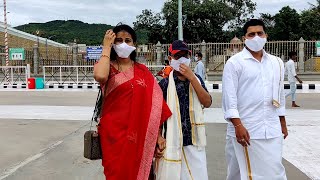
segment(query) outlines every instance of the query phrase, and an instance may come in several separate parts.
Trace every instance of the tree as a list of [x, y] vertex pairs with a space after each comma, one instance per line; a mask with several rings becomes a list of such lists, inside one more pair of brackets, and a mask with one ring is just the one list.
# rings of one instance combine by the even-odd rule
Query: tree
[[288, 6], [282, 8], [277, 14], [273, 16], [269, 14], [261, 14], [260, 18], [264, 20], [267, 28], [267, 32], [270, 40], [299, 40], [301, 36], [306, 40], [315, 40], [320, 39], [320, 0], [317, 0], [317, 4], [309, 4], [311, 5], [310, 9], [304, 11], [299, 15], [296, 10], [292, 9]]
[[[240, 0], [236, 1], [232, 0], [184, 0], [183, 3], [183, 13], [187, 18], [184, 25], [184, 40], [188, 42], [201, 42], [203, 39], [207, 42], [211, 42], [226, 41], [223, 30], [226, 25], [231, 25], [235, 26], [241, 23], [240, 19], [245, 16], [249, 13], [252, 13], [255, 8], [255, 4], [250, 1], [252, 0]], [[172, 0], [165, 2], [162, 12], [165, 20], [165, 30], [164, 34], [167, 40], [171, 41], [177, 38], [177, 21], [178, 13], [177, 15], [178, 1], [176, 0]]]
[[320, 0], [317, 0], [318, 5], [313, 5], [312, 4], [311, 9], [303, 11], [301, 15], [301, 36], [306, 40], [319, 40], [320, 38]]
[[276, 24], [275, 20], [275, 16], [272, 15], [268, 13], [260, 13], [260, 19], [262, 19], [265, 24], [266, 28], [266, 32], [268, 35], [268, 39], [271, 40], [275, 40], [276, 35], [274, 34], [275, 32], [274, 33], [274, 28]]
[[316, 12], [320, 13], [320, 0], [317, 0], [317, 4], [308, 3], [310, 4], [312, 9], [310, 10], [318, 11]]
[[262, 19], [265, 24], [266, 27], [271, 29], [274, 28], [275, 24], [276, 24], [275, 21], [275, 17], [268, 13], [260, 13], [260, 19]]
[[280, 40], [299, 40], [300, 36], [300, 16], [295, 9], [293, 9], [288, 6], [281, 8], [281, 10], [274, 17], [274, 21], [275, 23], [274, 28], [272, 31], [272, 35], [269, 39]]
[[74, 42], [74, 40], [81, 44], [81, 43], [89, 45], [98, 45], [102, 44], [102, 41], [106, 30], [113, 28], [111, 25], [101, 24], [90, 24], [75, 20], [70, 20], [66, 21], [62, 20], [56, 20], [45, 23], [32, 23], [15, 27], [20, 30], [34, 35], [36, 31], [39, 30], [39, 36], [45, 38], [49, 38], [55, 41], [66, 44], [69, 42]]
[[161, 36], [163, 25], [162, 19], [163, 19], [160, 13], [153, 14], [155, 13], [150, 10], [146, 9], [142, 11], [142, 14], [137, 16], [136, 18], [136, 22], [132, 23], [134, 24], [134, 28], [136, 31], [139, 37], [138, 38], [138, 43], [140, 43], [144, 44], [149, 42], [150, 43], [156, 43], [161, 40]]
[[[234, 28], [235, 29], [244, 22], [242, 20], [255, 10], [255, 4], [250, 0], [183, 0], [183, 11], [184, 21], [183, 28], [184, 40], [188, 42], [200, 42], [204, 40], [207, 42], [229, 41], [224, 32], [225, 27], [229, 25], [230, 29]], [[162, 43], [169, 43], [177, 39], [178, 35], [178, 0], [170, 0], [165, 2], [161, 13], [155, 14], [148, 10], [144, 10], [141, 15], [137, 16], [137, 20], [134, 24], [137, 31], [144, 29], [148, 31], [149, 42], [159, 41]]]
[[[249, 19], [254, 17], [252, 13], [253, 13], [254, 10], [256, 10], [256, 3], [254, 3], [250, 0], [229, 0], [225, 2], [233, 9], [231, 9], [233, 16], [234, 14], [235, 19], [231, 21], [231, 28], [234, 27], [237, 29], [238, 28], [243, 26], [245, 22], [247, 22]], [[229, 27], [230, 29], [230, 26]]]

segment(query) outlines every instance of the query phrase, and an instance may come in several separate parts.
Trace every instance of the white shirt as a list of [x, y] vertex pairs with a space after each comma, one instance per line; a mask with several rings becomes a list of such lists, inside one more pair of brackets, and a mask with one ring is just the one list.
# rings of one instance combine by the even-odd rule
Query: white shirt
[[201, 77], [204, 82], [205, 80], [205, 70], [203, 62], [201, 61], [202, 60], [198, 61], [196, 66], [194, 70], [195, 73]]
[[293, 83], [297, 81], [296, 80], [295, 76], [297, 76], [295, 68], [295, 64], [293, 60], [291, 58], [285, 65], [285, 70], [288, 76], [288, 81], [289, 83]]
[[231, 118], [239, 118], [244, 126], [248, 131], [251, 139], [267, 139], [282, 136], [281, 126], [279, 116], [285, 116], [285, 100], [284, 87], [281, 87], [280, 101], [281, 105], [278, 109], [272, 105], [273, 95], [273, 74], [269, 72], [273, 72], [272, 58], [276, 58], [275, 57], [263, 51], [263, 56], [261, 62], [255, 59], [245, 47], [241, 52], [231, 57], [227, 62], [224, 69], [223, 76], [222, 89], [223, 95], [222, 99], [223, 103], [224, 117], [228, 122], [227, 135], [234, 137], [236, 137], [235, 133], [235, 129], [233, 125], [230, 121]]

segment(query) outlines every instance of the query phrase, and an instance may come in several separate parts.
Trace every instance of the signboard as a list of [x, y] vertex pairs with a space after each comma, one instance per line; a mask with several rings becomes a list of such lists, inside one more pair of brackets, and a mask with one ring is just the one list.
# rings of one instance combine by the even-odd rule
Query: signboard
[[102, 47], [87, 47], [87, 55], [86, 59], [89, 60], [96, 60], [100, 59], [100, 57], [102, 53]]
[[24, 48], [10, 48], [9, 51], [9, 60], [25, 60], [25, 52]]
[[316, 44], [316, 56], [320, 56], [320, 41], [317, 41]]

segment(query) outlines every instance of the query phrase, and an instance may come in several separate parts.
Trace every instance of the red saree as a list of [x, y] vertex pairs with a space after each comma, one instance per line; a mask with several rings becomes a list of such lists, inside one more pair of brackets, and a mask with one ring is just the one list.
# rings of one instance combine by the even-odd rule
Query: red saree
[[107, 83], [101, 121], [98, 131], [101, 139], [102, 152], [103, 156], [102, 163], [104, 167], [104, 173], [108, 180], [147, 180], [149, 176], [152, 160], [154, 153], [159, 126], [172, 115], [163, 98], [163, 94], [154, 77], [144, 65], [135, 63], [134, 67], [124, 72], [119, 72], [111, 65], [109, 79]]

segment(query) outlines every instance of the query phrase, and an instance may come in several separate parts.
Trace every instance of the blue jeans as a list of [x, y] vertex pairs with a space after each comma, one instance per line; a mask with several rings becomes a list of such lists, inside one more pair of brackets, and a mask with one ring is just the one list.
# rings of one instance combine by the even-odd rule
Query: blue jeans
[[297, 83], [293, 82], [291, 83], [290, 84], [290, 91], [286, 93], [285, 97], [287, 98], [290, 94], [291, 96], [292, 101], [296, 101], [296, 84]]

